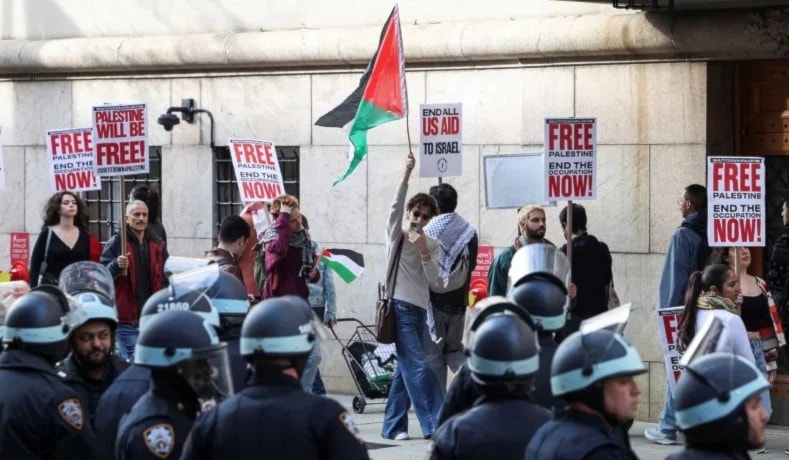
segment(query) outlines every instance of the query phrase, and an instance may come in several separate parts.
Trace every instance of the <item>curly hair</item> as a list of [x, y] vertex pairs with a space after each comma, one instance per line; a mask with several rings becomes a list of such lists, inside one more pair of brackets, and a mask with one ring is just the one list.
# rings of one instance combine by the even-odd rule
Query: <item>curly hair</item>
[[86, 205], [77, 193], [68, 190], [58, 192], [51, 196], [45, 204], [43, 212], [43, 227], [53, 226], [60, 222], [60, 209], [63, 197], [67, 195], [74, 197], [77, 204], [77, 213], [74, 218], [74, 225], [85, 231], [88, 226], [88, 210]]
[[435, 199], [431, 196], [425, 193], [420, 192], [416, 194], [409, 199], [405, 208], [409, 211], [420, 208], [423, 206], [427, 206], [430, 210], [431, 217], [434, 217], [439, 214], [439, 210], [438, 205]]

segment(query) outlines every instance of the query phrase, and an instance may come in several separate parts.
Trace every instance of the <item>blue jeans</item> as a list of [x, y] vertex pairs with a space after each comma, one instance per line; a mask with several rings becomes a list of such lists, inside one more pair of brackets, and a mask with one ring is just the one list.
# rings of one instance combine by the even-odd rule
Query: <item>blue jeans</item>
[[676, 430], [677, 432], [675, 417], [675, 411], [673, 405], [673, 396], [671, 391], [671, 387], [668, 381], [667, 382], [666, 393], [664, 405], [660, 415], [658, 428], [663, 434], [672, 439], [676, 439]]
[[318, 368], [316, 371], [315, 378], [312, 385], [312, 393], [318, 395], [326, 395], [327, 393]]
[[321, 355], [319, 345], [316, 345], [308, 357], [305, 367], [302, 373], [300, 381], [305, 392], [310, 393], [312, 392], [313, 385], [321, 360]]
[[[767, 375], [767, 367], [766, 360], [764, 355], [763, 346], [761, 339], [753, 339], [749, 339], [756, 366], [766, 377]], [[761, 392], [760, 396], [762, 404], [767, 413], [768, 417], [770, 417], [772, 412], [770, 393], [769, 389], [768, 389]]]
[[395, 341], [398, 363], [398, 367], [388, 394], [382, 431], [382, 437], [390, 439], [402, 432], [408, 432], [408, 424], [407, 412], [412, 401], [424, 437], [432, 434], [437, 427], [438, 416], [443, 400], [442, 392], [435, 374], [426, 361], [423, 340], [429, 340], [426, 321], [427, 313], [425, 309], [394, 298], [393, 302], [395, 317]]
[[137, 340], [139, 332], [138, 328], [131, 324], [118, 324], [116, 331], [116, 347], [119, 357], [132, 361], [134, 357], [134, 350]]

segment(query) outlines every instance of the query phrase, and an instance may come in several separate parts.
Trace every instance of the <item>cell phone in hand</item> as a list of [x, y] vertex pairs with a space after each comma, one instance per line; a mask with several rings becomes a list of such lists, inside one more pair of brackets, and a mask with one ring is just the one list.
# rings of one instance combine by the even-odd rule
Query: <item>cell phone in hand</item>
[[419, 233], [421, 233], [422, 229], [422, 225], [417, 222], [410, 222], [410, 230]]

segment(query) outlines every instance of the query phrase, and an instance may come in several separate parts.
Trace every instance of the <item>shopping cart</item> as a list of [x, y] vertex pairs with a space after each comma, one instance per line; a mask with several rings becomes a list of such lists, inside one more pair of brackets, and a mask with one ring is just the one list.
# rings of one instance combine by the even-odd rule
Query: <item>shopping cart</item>
[[343, 342], [336, 333], [335, 328], [331, 328], [332, 333], [342, 348], [342, 353], [359, 394], [353, 398], [352, 407], [355, 413], [362, 414], [367, 404], [367, 400], [384, 399], [381, 403], [385, 403], [397, 366], [397, 360], [394, 353], [394, 345], [380, 345], [376, 340], [371, 326], [365, 325], [356, 318], [339, 318], [336, 323], [350, 322], [357, 324], [353, 333], [347, 342]]

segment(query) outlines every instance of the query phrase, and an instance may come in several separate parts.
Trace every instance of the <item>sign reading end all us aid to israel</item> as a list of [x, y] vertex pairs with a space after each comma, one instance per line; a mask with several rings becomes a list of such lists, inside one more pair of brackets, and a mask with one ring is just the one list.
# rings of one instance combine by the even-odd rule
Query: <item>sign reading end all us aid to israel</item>
[[419, 163], [419, 177], [441, 177], [460, 176], [462, 172], [462, 103], [452, 103], [450, 104], [420, 104], [420, 139], [419, 150], [420, 154]]
[[737, 246], [760, 247], [766, 245], [765, 177], [765, 166], [763, 157], [708, 157], [707, 171], [708, 217], [707, 235], [709, 246]]
[[590, 200], [596, 198], [597, 155], [596, 118], [545, 118], [545, 153], [544, 157], [545, 177], [545, 200]]

